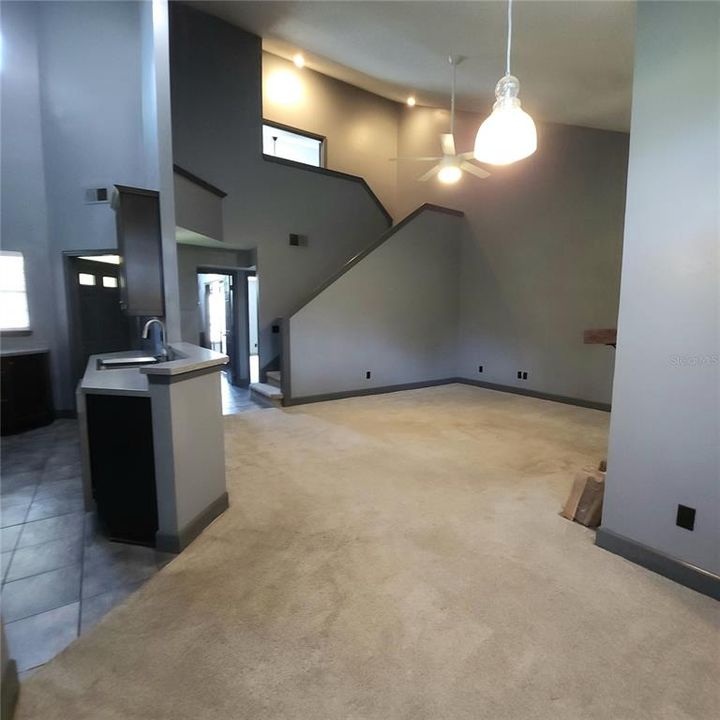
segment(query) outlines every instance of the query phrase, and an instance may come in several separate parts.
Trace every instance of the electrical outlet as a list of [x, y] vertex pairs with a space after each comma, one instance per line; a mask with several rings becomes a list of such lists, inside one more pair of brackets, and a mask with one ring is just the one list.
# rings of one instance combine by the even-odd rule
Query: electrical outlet
[[521, 371], [517, 371], [517, 379], [522, 379], [522, 373]]
[[676, 525], [687, 530], [692, 531], [694, 530], [695, 517], [696, 513], [696, 509], [680, 504], [678, 506], [676, 520]]
[[483, 373], [483, 366], [481, 365], [478, 366], [478, 371], [479, 373]]
[[366, 371], [366, 379], [371, 379], [371, 371]]
[[523, 380], [527, 380], [528, 378], [528, 373], [525, 371], [523, 371], [522, 378]]

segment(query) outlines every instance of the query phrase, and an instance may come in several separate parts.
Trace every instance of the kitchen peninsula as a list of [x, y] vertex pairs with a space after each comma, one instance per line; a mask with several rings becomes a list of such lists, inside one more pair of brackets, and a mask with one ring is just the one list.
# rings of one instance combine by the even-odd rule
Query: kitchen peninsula
[[76, 395], [82, 450], [83, 482], [86, 510], [97, 508], [102, 527], [111, 539], [153, 546], [162, 551], [180, 552], [211, 522], [228, 507], [225, 479], [224, 442], [221, 403], [220, 372], [228, 356], [187, 343], [179, 342], [169, 345], [169, 358], [164, 362], [133, 351], [90, 356]]

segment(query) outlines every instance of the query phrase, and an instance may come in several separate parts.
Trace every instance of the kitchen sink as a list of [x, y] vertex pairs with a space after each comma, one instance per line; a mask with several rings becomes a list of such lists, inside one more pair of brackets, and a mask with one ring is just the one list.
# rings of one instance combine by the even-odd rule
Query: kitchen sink
[[129, 368], [142, 366], [150, 364], [155, 364], [160, 361], [153, 356], [136, 356], [132, 357], [98, 358], [97, 365], [99, 370]]
[[97, 370], [124, 369], [137, 367], [180, 359], [184, 358], [184, 355], [169, 348], [166, 357], [157, 357], [147, 354], [129, 355], [122, 357], [117, 357], [99, 358], [97, 361]]

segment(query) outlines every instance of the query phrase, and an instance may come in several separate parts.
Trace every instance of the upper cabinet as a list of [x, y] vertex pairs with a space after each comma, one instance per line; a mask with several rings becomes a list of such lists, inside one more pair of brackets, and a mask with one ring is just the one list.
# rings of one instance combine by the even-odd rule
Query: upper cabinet
[[120, 269], [121, 307], [130, 316], [165, 316], [159, 193], [154, 191], [117, 185], [112, 204], [116, 214], [118, 249], [121, 260]]

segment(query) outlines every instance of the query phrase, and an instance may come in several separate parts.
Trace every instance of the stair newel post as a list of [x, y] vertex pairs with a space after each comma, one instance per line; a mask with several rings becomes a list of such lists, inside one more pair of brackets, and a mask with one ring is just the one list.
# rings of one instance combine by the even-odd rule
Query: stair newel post
[[290, 329], [291, 315], [280, 319], [281, 340], [280, 357], [281, 381], [281, 388], [283, 395], [283, 405], [289, 404], [291, 397], [291, 381], [290, 338]]

